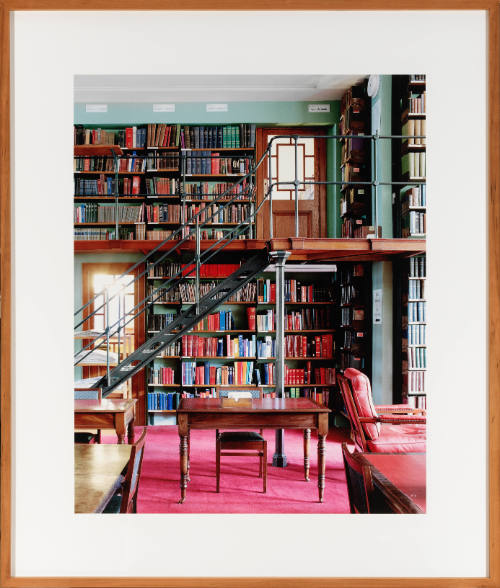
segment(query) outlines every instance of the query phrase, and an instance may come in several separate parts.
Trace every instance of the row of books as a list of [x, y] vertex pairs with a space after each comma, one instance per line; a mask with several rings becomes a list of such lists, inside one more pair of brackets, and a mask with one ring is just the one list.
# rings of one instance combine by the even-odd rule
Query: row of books
[[232, 311], [227, 311], [223, 310], [209, 315], [204, 318], [193, 327], [193, 331], [216, 331], [235, 330], [235, 323]]
[[91, 171], [115, 172], [115, 165], [113, 157], [101, 156], [76, 156], [73, 161], [73, 170], [75, 173]]
[[107, 240], [114, 239], [115, 232], [114, 229], [96, 228], [89, 229], [75, 228], [74, 231], [74, 241]]
[[166, 222], [178, 224], [181, 220], [181, 206], [177, 204], [156, 204], [152, 205], [144, 205], [144, 210], [143, 219], [147, 222]]
[[[333, 300], [333, 292], [330, 288], [322, 287], [311, 284], [305, 284], [295, 279], [285, 280], [285, 302], [329, 302]], [[257, 280], [257, 299], [259, 303], [276, 303], [276, 283], [268, 279], [261, 278]]]
[[358, 263], [356, 264], [352, 264], [340, 266], [336, 274], [337, 280], [340, 284], [350, 284], [356, 282], [358, 282], [357, 278], [361, 278], [365, 275], [364, 264]]
[[247, 385], [252, 384], [254, 368], [254, 362], [250, 361], [244, 362], [237, 362], [232, 365], [219, 366], [206, 362], [202, 364], [198, 364], [194, 361], [187, 361], [182, 363], [182, 385]]
[[257, 331], [262, 332], [275, 331], [275, 313], [273, 309], [269, 309], [266, 311], [258, 313], [256, 317], [257, 323]]
[[140, 194], [140, 176], [135, 176], [117, 179], [112, 177], [106, 177], [103, 173], [98, 179], [91, 179], [75, 177], [74, 182], [75, 196], [104, 196], [127, 195], [136, 195]]
[[407, 188], [401, 190], [401, 200], [402, 204], [412, 207], [417, 207], [426, 206], [426, 184], [421, 185]]
[[[151, 285], [149, 285], [148, 294], [152, 294], [154, 290], [157, 290], [153, 297], [153, 301], [160, 302], [168, 302], [191, 303], [196, 300], [196, 285], [193, 283], [182, 283], [177, 286], [168, 290], [160, 288], [156, 289]], [[255, 291], [256, 287], [255, 283], [250, 282], [230, 297], [228, 302], [255, 302]], [[211, 292], [219, 283], [213, 281], [201, 282], [199, 286], [199, 294], [200, 298]], [[252, 329], [256, 328], [248, 326]]]
[[409, 280], [408, 284], [409, 288], [408, 291], [408, 295], [409, 299], [420, 299], [425, 298], [424, 293], [424, 281], [420, 280]]
[[426, 256], [417, 256], [415, 257], [411, 257], [409, 266], [410, 270], [409, 275], [410, 278], [422, 277], [426, 277]]
[[402, 156], [402, 175], [408, 175], [410, 179], [425, 179], [426, 173], [426, 152], [410, 152]]
[[413, 368], [422, 369], [426, 368], [427, 350], [425, 347], [409, 347], [407, 351], [408, 368], [411, 369]]
[[146, 230], [145, 225], [136, 225], [136, 233], [138, 241], [143, 239], [150, 240], [163, 241], [170, 238], [174, 232], [171, 230], [164, 230], [158, 229]]
[[365, 320], [365, 309], [360, 307], [351, 307], [345, 307], [341, 309], [340, 323], [341, 327], [349, 327], [353, 326], [357, 323], [361, 322]]
[[133, 126], [118, 130], [113, 130], [98, 128], [93, 129], [85, 128], [81, 125], [75, 125], [74, 130], [74, 145], [118, 145], [127, 148], [144, 148], [146, 139], [146, 129], [142, 127]]
[[355, 353], [348, 350], [342, 350], [339, 354], [339, 367], [342, 369], [346, 369], [350, 367], [362, 371], [366, 368], [367, 362], [366, 357], [360, 353]]
[[410, 371], [405, 374], [405, 378], [407, 378], [407, 389], [409, 394], [420, 393], [425, 393], [425, 371]]
[[426, 119], [408, 119], [408, 121], [403, 125], [402, 130], [402, 135], [408, 136], [408, 139], [402, 141], [407, 142], [408, 146], [419, 146], [426, 145]]
[[147, 167], [148, 171], [179, 171], [179, 156], [177, 153], [161, 152], [159, 153], [155, 153], [148, 155], [147, 160]]
[[157, 356], [159, 358], [177, 357], [181, 355], [181, 351], [182, 345], [181, 340], [178, 340], [173, 343], [166, 346]]
[[[358, 347], [366, 342], [365, 332], [360, 330], [356, 330], [346, 329], [344, 332], [343, 344], [343, 348], [352, 351], [353, 349]], [[350, 325], [349, 323], [341, 326], [346, 327]]]
[[192, 204], [187, 206], [187, 222], [193, 222], [193, 218], [199, 213], [198, 220], [201, 224], [207, 222], [212, 224], [223, 223], [241, 223], [249, 220], [250, 216], [250, 206], [246, 204], [227, 204], [223, 207], [217, 203], [213, 205], [202, 203], [196, 205]]
[[426, 325], [416, 325], [412, 324], [407, 326], [407, 333], [408, 345], [426, 345]]
[[[223, 264], [217, 264], [205, 263], [200, 268], [200, 277], [205, 278], [221, 278], [228, 277], [241, 266], [238, 264], [231, 264], [227, 263]], [[171, 277], [181, 271], [182, 265], [181, 263], [168, 261], [155, 264], [151, 263], [148, 268], [148, 273], [150, 277]], [[195, 265], [190, 265], [182, 270], [182, 275], [195, 275], [189, 271], [195, 268]]]
[[259, 339], [257, 342], [257, 358], [262, 359], [272, 358], [276, 357], [276, 341], [272, 336], [267, 336], [263, 339]]
[[421, 211], [409, 210], [403, 208], [402, 215], [402, 236], [404, 238], [416, 235], [425, 235], [426, 231], [426, 213]]
[[427, 410], [427, 401], [425, 393], [419, 393], [421, 394], [410, 396], [406, 396], [405, 400], [408, 405], [413, 408], [417, 408]]
[[331, 328], [332, 322], [332, 313], [330, 307], [325, 307], [323, 308], [303, 308], [296, 311], [288, 312], [285, 317], [285, 329], [290, 330], [299, 330], [326, 329]]
[[252, 195], [253, 187], [251, 192], [250, 185], [245, 177], [239, 184], [222, 182], [184, 182], [184, 194], [187, 200], [192, 199], [201, 199], [212, 200], [221, 195], [226, 194], [226, 199], [230, 200], [231, 199], [238, 195], [242, 198], [248, 198]]
[[408, 302], [408, 322], [426, 322], [426, 302]]
[[160, 367], [158, 368], [153, 368], [149, 369], [149, 375], [148, 384], [164, 384], [171, 385], [175, 384], [175, 369], [168, 367]]
[[188, 149], [193, 148], [255, 148], [256, 124], [240, 124], [238, 125], [214, 126], [197, 126], [183, 127], [181, 136], [183, 140], [182, 146]]
[[178, 408], [181, 395], [179, 392], [166, 393], [164, 392], [148, 392], [147, 397], [147, 408], [149, 411], [160, 410], [175, 410]]
[[167, 125], [162, 123], [158, 124], [147, 124], [147, 147], [176, 147], [180, 145], [181, 126], [178, 124]]
[[334, 345], [333, 336], [328, 334], [314, 336], [292, 335], [285, 336], [285, 355], [289, 358], [313, 357], [320, 358], [332, 358], [334, 353]]
[[354, 303], [362, 298], [362, 288], [361, 284], [357, 283], [344, 283], [340, 285], [340, 304], [345, 305]]
[[186, 175], [236, 175], [249, 173], [253, 164], [253, 158], [247, 157], [230, 157], [222, 156], [218, 153], [214, 153], [209, 151], [201, 151], [191, 155], [189, 153], [185, 158], [185, 171]]
[[147, 178], [145, 182], [146, 189], [146, 193], [148, 196], [169, 195], [174, 196], [178, 194], [178, 184], [176, 178], [154, 177], [152, 178]]
[[177, 314], [168, 312], [163, 314], [148, 314], [148, 320], [147, 327], [148, 331], [161, 331], [174, 321]]
[[218, 396], [216, 388], [207, 388], [204, 390], [196, 390], [195, 392], [182, 390], [182, 398], [217, 398]]
[[366, 151], [369, 146], [369, 138], [365, 137], [360, 132], [359, 137], [346, 138], [342, 143], [341, 156], [342, 164], [349, 163], [363, 163], [367, 155]]
[[328, 388], [317, 388], [290, 388], [289, 390], [285, 390], [285, 397], [288, 398], [302, 398], [300, 397], [308, 398], [321, 405], [329, 406], [329, 400], [330, 392]]
[[74, 206], [74, 223], [103, 223], [122, 222], [138, 222], [142, 220], [143, 211], [142, 206], [125, 205], [121, 205], [117, 207], [113, 205], [104, 205], [93, 203], [85, 203]]
[[341, 180], [343, 183], [354, 182], [362, 182], [367, 181], [369, 177], [368, 168], [367, 164], [363, 163], [345, 163], [341, 168]]
[[408, 101], [409, 113], [418, 114], [426, 114], [426, 92], [424, 91], [420, 96], [414, 97], [410, 97]]
[[410, 77], [410, 82], [425, 82], [426, 78], [425, 74], [411, 74]]
[[285, 379], [284, 381], [285, 385], [313, 384], [328, 385], [336, 385], [336, 375], [335, 368], [330, 368], [324, 367], [311, 369], [311, 362], [307, 362], [307, 366], [304, 368], [291, 368], [285, 365]]
[[227, 335], [224, 337], [205, 337], [193, 335], [184, 335], [182, 338], [182, 356], [188, 357], [256, 357], [257, 343], [255, 334], [248, 338], [241, 335], [234, 337]]
[[364, 215], [360, 218], [351, 219], [349, 218], [344, 218], [341, 230], [343, 238], [352, 238], [363, 239], [381, 237], [382, 233], [381, 227], [372, 225], [365, 224], [367, 221]]

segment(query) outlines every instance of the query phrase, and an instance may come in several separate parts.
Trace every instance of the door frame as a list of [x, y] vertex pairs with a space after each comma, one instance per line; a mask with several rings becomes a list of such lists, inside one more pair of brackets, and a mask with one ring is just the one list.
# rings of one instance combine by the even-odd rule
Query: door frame
[[[256, 147], [257, 147], [256, 160], [259, 161], [267, 146], [266, 136], [271, 133], [275, 135], [287, 134], [294, 135], [318, 135], [318, 138], [327, 134], [327, 129], [323, 127], [298, 126], [276, 127], [267, 126], [257, 128]], [[315, 154], [315, 176], [319, 178], [319, 181], [326, 181], [327, 176], [326, 155], [326, 140], [321, 141], [319, 140], [314, 142], [317, 147], [317, 157]], [[322, 184], [315, 186], [319, 191], [319, 217], [320, 221], [319, 232], [319, 238], [326, 238], [327, 234], [326, 203], [326, 184]], [[267, 175], [268, 168], [267, 159], [257, 170], [256, 179], [256, 206], [259, 206], [264, 197], [264, 182]], [[268, 232], [269, 222], [269, 215], [263, 213], [269, 209], [264, 205], [256, 218], [257, 236], [258, 239], [265, 239]], [[305, 236], [300, 235], [301, 238]]]
[[[103, 273], [117, 275], [121, 275], [133, 265], [133, 262], [87, 262], [82, 264], [82, 306], [90, 300], [91, 292], [90, 276], [96, 273]], [[132, 397], [137, 399], [135, 420], [138, 425], [146, 425], [146, 385], [145, 370], [142, 370], [132, 377]], [[134, 321], [134, 349], [136, 349], [145, 342], [145, 319], [140, 317]], [[137, 279], [134, 295], [134, 306], [145, 298], [145, 278]], [[141, 264], [130, 273], [136, 278], [140, 273], [144, 271], [144, 264]], [[84, 310], [84, 319], [93, 312], [93, 303]], [[89, 329], [88, 321], [85, 321], [84, 328]]]

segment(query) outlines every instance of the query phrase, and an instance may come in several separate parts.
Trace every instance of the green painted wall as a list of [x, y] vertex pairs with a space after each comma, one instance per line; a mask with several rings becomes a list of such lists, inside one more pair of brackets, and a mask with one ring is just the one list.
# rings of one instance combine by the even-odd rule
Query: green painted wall
[[[382, 324], [373, 324], [372, 333], [372, 390], [375, 404], [390, 404], [393, 400], [393, 380], [392, 376], [393, 368], [393, 285], [392, 262], [374, 262], [372, 266], [372, 288], [383, 290], [382, 319]], [[391, 135], [392, 80], [391, 76], [381, 76], [379, 90], [376, 97], [372, 101], [372, 134], [377, 132], [382, 135]], [[372, 224], [382, 225], [382, 237], [387, 238], [393, 237], [392, 207], [392, 191], [390, 186], [379, 186], [377, 190], [377, 208], [372, 207]], [[390, 181], [392, 177], [392, 153], [390, 140], [377, 140], [377, 146], [376, 169], [378, 181]]]
[[76, 103], [74, 109], [74, 119], [76, 124], [95, 125], [113, 125], [159, 123], [200, 124], [244, 123], [273, 124], [327, 125], [337, 122], [340, 103], [336, 101], [331, 102], [323, 101], [318, 104], [330, 104], [330, 113], [308, 113], [308, 105], [315, 102], [238, 102], [228, 103], [228, 112], [206, 112], [206, 103], [179, 103], [175, 105], [175, 112], [167, 113], [161, 113], [153, 112], [152, 103], [108, 103], [108, 113], [86, 113], [86, 103]]
[[[340, 191], [340, 185], [327, 185], [327, 237], [334, 238], [339, 238], [341, 234], [341, 221], [339, 213], [341, 192]], [[341, 144], [336, 140], [329, 140], [327, 143], [326, 158], [327, 156], [327, 181], [340, 181]], [[337, 134], [339, 131], [338, 124], [328, 129], [330, 134]], [[341, 115], [339, 111], [337, 118]]]

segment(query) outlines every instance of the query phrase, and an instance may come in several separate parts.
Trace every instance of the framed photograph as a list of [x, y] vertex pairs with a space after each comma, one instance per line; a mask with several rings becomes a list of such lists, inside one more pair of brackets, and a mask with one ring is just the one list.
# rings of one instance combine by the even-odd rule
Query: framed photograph
[[[2, 50], [0, 76], [1, 498], [0, 585], [8, 587], [49, 586], [499, 586], [499, 339], [500, 251], [499, 4], [490, 2], [408, 4], [327, 2], [241, 5], [231, 2], [70, 4], [8, 0], [2, 4]], [[265, 500], [226, 493], [224, 509], [202, 496], [212, 474], [189, 466], [216, 446], [213, 430], [193, 431], [209, 441], [200, 449], [189, 438], [203, 410], [190, 399], [216, 397], [239, 425], [238, 411], [260, 410], [265, 427], [278, 429], [270, 415], [275, 369], [284, 374], [282, 396], [314, 403], [304, 412], [298, 403], [288, 415], [303, 456], [285, 474], [300, 477], [300, 490], [278, 497], [284, 508], [267, 509]], [[378, 412], [358, 415], [359, 432], [351, 435], [375, 481], [398, 493], [397, 484], [370, 455], [377, 433], [368, 427], [392, 426], [398, 417], [413, 434], [426, 421], [428, 450], [405, 451], [426, 474], [422, 503], [397, 498], [401, 514], [353, 514], [341, 452], [325, 466], [325, 432], [335, 413], [353, 423], [350, 407], [334, 405], [348, 368], [368, 374]], [[293, 252], [292, 272], [266, 281], [265, 266], [254, 269], [255, 287], [248, 299], [227, 297], [228, 313], [214, 321], [207, 304], [199, 350], [192, 341], [160, 338], [188, 304], [196, 304], [230, 274], [219, 267], [190, 283], [174, 301], [146, 254], [177, 230], [192, 254], [230, 233], [242, 224], [254, 244]], [[99, 448], [116, 454], [100, 474], [107, 486], [95, 501], [87, 485], [78, 509], [75, 433], [91, 429], [89, 451], [107, 428]], [[138, 440], [147, 425], [145, 461], [150, 492], [147, 508], [112, 518], [100, 515], [138, 471], [130, 465], [142, 448], [123, 444]], [[226, 185], [229, 175], [240, 190], [249, 159], [268, 152], [270, 165], [257, 167], [244, 198]], [[113, 296], [113, 282], [131, 264], [141, 287]], [[228, 190], [239, 198], [208, 224], [203, 211]], [[272, 490], [272, 470], [287, 464], [278, 432], [266, 491], [277, 496], [280, 471]], [[148, 371], [118, 383], [120, 368], [135, 370], [138, 352], [152, 354]], [[286, 325], [276, 324], [270, 301], [284, 280]], [[169, 451], [158, 442], [153, 463], [147, 454], [150, 431], [168, 430]], [[336, 315], [319, 314], [331, 288], [345, 295]], [[121, 327], [130, 309], [146, 299], [152, 308], [130, 328]], [[230, 265], [245, 247], [240, 237], [217, 263]], [[242, 220], [245, 198], [264, 215]], [[315, 262], [318, 275], [307, 282], [300, 264]], [[94, 402], [109, 409], [90, 419], [88, 407]], [[299, 303], [314, 300], [316, 323]], [[353, 283], [368, 281], [363, 305]], [[109, 323], [117, 303], [119, 328], [113, 333]], [[382, 405], [394, 405], [399, 417], [384, 416]], [[323, 496], [344, 506], [322, 508]], [[311, 509], [303, 486], [318, 500]], [[325, 255], [327, 241], [341, 254]], [[96, 344], [88, 343], [96, 334], [108, 334]], [[80, 328], [75, 352], [74, 319]], [[214, 429], [224, 422], [210, 415]]]

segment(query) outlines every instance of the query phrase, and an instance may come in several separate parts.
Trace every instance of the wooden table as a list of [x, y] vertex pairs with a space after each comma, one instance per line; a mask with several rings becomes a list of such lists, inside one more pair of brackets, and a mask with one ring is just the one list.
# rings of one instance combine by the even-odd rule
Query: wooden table
[[134, 429], [135, 407], [137, 400], [111, 399], [96, 400], [92, 399], [74, 400], [74, 425], [76, 429], [88, 428], [95, 429], [102, 429], [111, 428], [115, 430], [117, 435], [119, 444], [123, 444], [125, 435], [128, 434], [128, 444], [134, 443]]
[[74, 448], [75, 462], [75, 488], [74, 497], [75, 513], [101, 513], [121, 483], [121, 472], [128, 464], [131, 453], [131, 445], [101, 444], [75, 444]]
[[177, 421], [180, 440], [180, 479], [181, 496], [180, 503], [184, 502], [189, 478], [189, 463], [188, 450], [190, 429], [250, 429], [254, 428], [281, 429], [304, 429], [304, 478], [309, 481], [309, 449], [311, 428], [318, 430], [318, 481], [319, 501], [323, 502], [325, 479], [325, 441], [328, 430], [328, 417], [329, 409], [305, 398], [295, 398], [273, 399], [269, 398], [236, 400], [225, 398], [186, 398], [181, 400], [177, 413]]
[[395, 512], [406, 513], [426, 513], [426, 453], [362, 453], [363, 458], [371, 468], [373, 482], [380, 490], [388, 500], [394, 506]]

